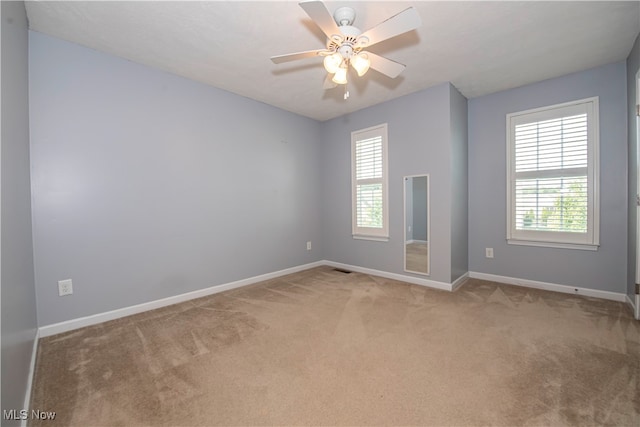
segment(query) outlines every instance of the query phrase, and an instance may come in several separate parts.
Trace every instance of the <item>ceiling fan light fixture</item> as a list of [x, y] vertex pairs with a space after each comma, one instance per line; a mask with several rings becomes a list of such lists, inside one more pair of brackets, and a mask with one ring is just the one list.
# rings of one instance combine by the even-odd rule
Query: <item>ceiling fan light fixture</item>
[[421, 25], [421, 19], [415, 7], [409, 7], [381, 22], [363, 33], [359, 28], [353, 26], [356, 15], [354, 9], [347, 7], [338, 8], [332, 16], [322, 0], [302, 0], [298, 4], [325, 35], [327, 39], [325, 48], [275, 56], [270, 57], [275, 64], [308, 58], [323, 57], [323, 65], [328, 73], [323, 84], [324, 89], [332, 89], [338, 84], [345, 85], [345, 100], [348, 95], [346, 89], [349, 64], [354, 68], [358, 76], [363, 76], [371, 68], [390, 78], [396, 78], [407, 66], [370, 52], [366, 53], [361, 51], [376, 44], [416, 29]]
[[345, 67], [340, 67], [336, 72], [332, 79], [333, 82], [337, 84], [347, 84], [347, 68]]
[[352, 57], [350, 62], [353, 67], [356, 71], [359, 77], [361, 77], [367, 72], [370, 67], [370, 61], [367, 54], [363, 52], [360, 53]]
[[326, 56], [323, 61], [326, 71], [331, 74], [335, 74], [338, 70], [343, 61], [342, 56], [338, 53], [333, 53], [333, 54]]

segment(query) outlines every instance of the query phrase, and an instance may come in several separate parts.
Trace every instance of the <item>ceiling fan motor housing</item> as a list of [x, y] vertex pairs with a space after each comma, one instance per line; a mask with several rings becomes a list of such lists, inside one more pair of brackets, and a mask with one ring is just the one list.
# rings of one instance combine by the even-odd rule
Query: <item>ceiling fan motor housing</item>
[[327, 44], [327, 48], [332, 51], [340, 53], [343, 58], [348, 58], [357, 50], [359, 50], [363, 47], [361, 42], [358, 38], [362, 32], [356, 27], [349, 25], [338, 26], [342, 34], [342, 38], [333, 38], [332, 40], [328, 40]]

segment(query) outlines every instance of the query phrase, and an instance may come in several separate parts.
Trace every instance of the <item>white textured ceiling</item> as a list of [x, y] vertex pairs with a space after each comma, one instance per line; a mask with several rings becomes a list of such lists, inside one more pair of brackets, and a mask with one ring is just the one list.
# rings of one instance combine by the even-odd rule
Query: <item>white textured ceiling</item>
[[419, 29], [371, 47], [371, 51], [407, 65], [407, 69], [395, 80], [371, 71], [360, 79], [353, 73], [348, 86], [352, 97], [344, 101], [342, 86], [326, 91], [321, 88], [326, 75], [319, 57], [277, 65], [268, 59], [273, 55], [323, 48], [326, 38], [295, 1], [270, 1], [156, 2], [150, 1], [104, 2], [83, 1], [63, 2], [28, 1], [26, 7], [31, 29], [167, 71], [290, 111], [323, 121], [448, 81], [452, 82], [467, 99], [625, 59], [640, 29], [640, 2], [484, 2], [389, 1], [385, 2], [325, 1], [331, 13], [339, 6], [352, 6], [357, 14], [354, 25], [364, 31], [409, 6], [416, 7], [424, 23]]

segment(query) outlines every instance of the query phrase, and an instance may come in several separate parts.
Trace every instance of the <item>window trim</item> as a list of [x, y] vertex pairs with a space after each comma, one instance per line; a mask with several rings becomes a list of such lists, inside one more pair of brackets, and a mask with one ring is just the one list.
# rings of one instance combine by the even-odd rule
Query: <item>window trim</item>
[[[507, 244], [585, 250], [595, 251], [599, 248], [600, 212], [599, 159], [599, 99], [597, 96], [584, 99], [506, 114], [507, 189], [506, 207], [507, 219]], [[586, 107], [587, 116], [587, 170], [588, 194], [587, 233], [581, 233], [521, 230], [516, 230], [514, 218], [515, 206], [515, 125], [524, 123], [541, 121], [552, 118], [565, 117], [567, 113], [561, 113], [555, 110], [570, 110]]]
[[[388, 241], [389, 237], [388, 176], [388, 126], [386, 122], [382, 124], [351, 132], [351, 170], [352, 192], [352, 238], [357, 239], [379, 241]], [[382, 228], [363, 227], [357, 227], [357, 191], [356, 168], [356, 152], [355, 154], [356, 142], [359, 139], [367, 139], [362, 135], [371, 134], [371, 136], [381, 136], [382, 140], [382, 198], [383, 206], [382, 210], [383, 220], [383, 224]]]

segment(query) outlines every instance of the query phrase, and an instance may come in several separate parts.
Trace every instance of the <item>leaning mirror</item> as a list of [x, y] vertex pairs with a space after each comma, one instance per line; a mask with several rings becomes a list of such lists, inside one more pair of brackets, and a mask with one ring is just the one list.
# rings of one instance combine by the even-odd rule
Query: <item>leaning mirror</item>
[[430, 271], [429, 224], [429, 175], [413, 175], [404, 177], [404, 218], [405, 222], [404, 257], [404, 261], [405, 271], [413, 273], [428, 275]]

